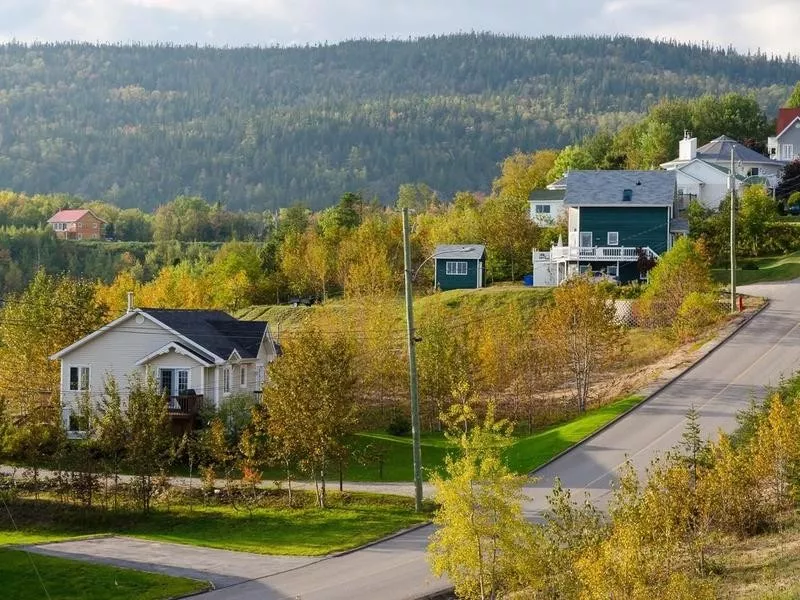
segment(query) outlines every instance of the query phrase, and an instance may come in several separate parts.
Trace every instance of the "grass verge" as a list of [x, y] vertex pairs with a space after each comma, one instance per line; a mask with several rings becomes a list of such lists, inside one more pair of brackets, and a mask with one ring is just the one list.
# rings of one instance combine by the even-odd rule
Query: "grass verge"
[[136, 511], [108, 511], [101, 508], [89, 508], [47, 500], [20, 498], [8, 503], [17, 525], [24, 534], [15, 533], [8, 519], [0, 517], [0, 543], [34, 543], [92, 534], [119, 534], [151, 540], [266, 554], [319, 556], [357, 547], [428, 519], [428, 515], [414, 513], [413, 498], [367, 494], [330, 493], [329, 509], [321, 510], [313, 507], [312, 494], [305, 492], [295, 492], [297, 508], [288, 508], [285, 493], [272, 490], [264, 493], [259, 507], [247, 510], [241, 507], [237, 510], [228, 505], [174, 504], [168, 507], [162, 505], [146, 515]]
[[[571, 446], [579, 442], [643, 400], [643, 396], [630, 396], [599, 408], [591, 410], [566, 422], [548, 427], [532, 434], [518, 437], [506, 453], [507, 464], [517, 473], [528, 473]], [[409, 481], [413, 479], [411, 438], [394, 436], [380, 432], [360, 433], [356, 436], [354, 452], [369, 456], [380, 456], [380, 460], [352, 464], [345, 470], [344, 479], [352, 481]], [[429, 475], [443, 467], [446, 455], [454, 448], [443, 434], [430, 433], [422, 436], [422, 456], [426, 471]]]
[[[737, 269], [737, 283], [742, 284], [756, 283], [770, 281], [782, 281], [794, 279], [800, 277], [800, 251], [783, 256], [746, 259], [741, 260], [751, 262], [758, 266], [758, 269], [750, 270]], [[715, 269], [711, 271], [715, 280], [721, 283], [728, 283], [730, 279], [730, 269]]]
[[[206, 590], [208, 585], [204, 582], [107, 566], [37, 555], [28, 555], [21, 551], [0, 547], [0, 581], [2, 585], [2, 597], [17, 600], [39, 600], [46, 597], [44, 588], [53, 600], [100, 600], [111, 598], [118, 600], [161, 600], [180, 597]], [[40, 583], [36, 570], [42, 578]]]

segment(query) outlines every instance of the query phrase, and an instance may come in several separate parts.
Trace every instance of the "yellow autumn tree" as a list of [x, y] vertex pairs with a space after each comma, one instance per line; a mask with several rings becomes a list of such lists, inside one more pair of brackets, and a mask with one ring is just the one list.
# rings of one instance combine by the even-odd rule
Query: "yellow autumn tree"
[[525, 556], [532, 540], [531, 525], [525, 520], [521, 505], [524, 496], [522, 488], [528, 478], [513, 474], [503, 463], [502, 450], [510, 441], [508, 426], [503, 422], [495, 422], [490, 408], [484, 423], [470, 428], [468, 434], [461, 430], [450, 434], [461, 452], [458, 458], [446, 457], [446, 476], [434, 475], [432, 481], [436, 489], [436, 501], [440, 505], [433, 522], [439, 527], [431, 537], [428, 553], [434, 574], [448, 576], [459, 598], [467, 600], [490, 600], [523, 587], [528, 575], [522, 572], [520, 557]]

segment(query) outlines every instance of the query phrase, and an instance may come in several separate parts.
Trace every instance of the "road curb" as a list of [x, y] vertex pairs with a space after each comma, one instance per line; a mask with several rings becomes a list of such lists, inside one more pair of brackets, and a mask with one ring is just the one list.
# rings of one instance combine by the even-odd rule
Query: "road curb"
[[425, 521], [404, 529], [397, 531], [382, 538], [368, 542], [360, 546], [351, 549], [345, 550], [325, 556], [323, 560], [331, 558], [335, 558], [345, 556], [353, 553], [376, 545], [413, 532], [428, 526], [432, 524], [432, 521]]
[[653, 398], [700, 364], [728, 341], [770, 305], [770, 301], [766, 298], [764, 303], [748, 316], [744, 316], [726, 335], [714, 341], [712, 346], [701, 356], [680, 372], [660, 385], [634, 406], [616, 416], [607, 423], [578, 442], [549, 459], [544, 463], [528, 473], [528, 477], [534, 475], [549, 465], [575, 449], [590, 441], [628, 415], [647, 403]]

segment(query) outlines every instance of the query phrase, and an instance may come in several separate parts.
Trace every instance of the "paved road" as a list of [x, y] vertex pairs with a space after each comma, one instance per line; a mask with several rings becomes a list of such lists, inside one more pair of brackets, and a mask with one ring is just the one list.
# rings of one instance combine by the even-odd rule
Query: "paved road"
[[[711, 437], [720, 429], [729, 431], [736, 427], [735, 414], [753, 398], [763, 396], [765, 388], [796, 371], [800, 364], [800, 285], [800, 280], [791, 283], [748, 286], [742, 292], [769, 297], [772, 303], [716, 351], [645, 404], [594, 438], [549, 465], [538, 474], [542, 480], [528, 490], [535, 497], [525, 508], [534, 519], [545, 506], [545, 496], [557, 474], [578, 498], [587, 490], [601, 503], [607, 500], [615, 470], [629, 457], [640, 471], [645, 468], [656, 453], [673, 447], [681, 438], [687, 409], [693, 405], [699, 411], [702, 431]], [[274, 600], [300, 597], [304, 600], [368, 599], [397, 600], [415, 599], [448, 588], [447, 581], [432, 577], [425, 561], [425, 543], [433, 528], [427, 527], [352, 554], [319, 562], [285, 573], [248, 582], [204, 595], [209, 600]]]
[[[800, 280], [791, 283], [748, 286], [743, 292], [771, 298], [770, 306], [746, 325], [726, 343], [691, 370], [620, 421], [538, 472], [541, 480], [527, 489], [533, 500], [524, 507], [531, 518], [537, 518], [545, 506], [545, 497], [556, 475], [580, 499], [585, 489], [601, 504], [607, 501], [615, 472], [628, 456], [642, 472], [655, 454], [676, 445], [682, 434], [686, 412], [692, 404], [698, 411], [703, 432], [711, 437], [720, 429], [730, 431], [736, 426], [735, 414], [754, 397], [762, 397], [766, 386], [774, 385], [800, 368], [800, 284]], [[320, 560], [304, 565], [273, 563], [269, 574], [258, 568], [235, 569], [236, 579], [221, 581], [227, 587], [199, 596], [208, 600], [277, 600], [301, 598], [305, 600], [372, 600], [405, 600], [416, 599], [449, 588], [447, 581], [433, 577], [425, 560], [425, 546], [433, 528], [428, 526], [349, 554]]]
[[585, 490], [590, 493], [596, 504], [603, 506], [608, 500], [614, 475], [628, 458], [642, 475], [655, 454], [674, 448], [680, 441], [685, 425], [685, 415], [692, 405], [699, 412], [701, 429], [705, 437], [715, 437], [720, 430], [730, 432], [736, 428], [736, 414], [755, 398], [763, 398], [767, 387], [777, 385], [783, 377], [790, 376], [800, 368], [800, 280], [791, 283], [754, 285], [741, 288], [744, 293], [771, 298], [771, 304], [723, 345], [628, 416], [538, 472], [539, 481], [527, 490], [534, 499], [525, 506], [530, 518], [536, 518], [546, 506], [546, 495], [557, 475], [573, 492], [573, 498], [581, 499]]
[[93, 562], [211, 582], [217, 589], [235, 585], [261, 577], [273, 575], [311, 564], [321, 558], [272, 556], [228, 551], [177, 544], [154, 542], [119, 536], [104, 537], [60, 542], [27, 547], [29, 551], [45, 555], [78, 560], [89, 560]]

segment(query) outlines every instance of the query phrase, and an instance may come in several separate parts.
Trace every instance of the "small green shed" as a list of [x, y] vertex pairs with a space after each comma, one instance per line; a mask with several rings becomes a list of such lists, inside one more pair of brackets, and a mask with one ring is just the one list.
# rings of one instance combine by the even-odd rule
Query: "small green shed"
[[442, 290], [463, 289], [478, 289], [485, 286], [486, 276], [486, 253], [485, 246], [476, 244], [466, 244], [462, 245], [437, 245], [434, 255], [435, 259], [435, 284], [437, 288]]

